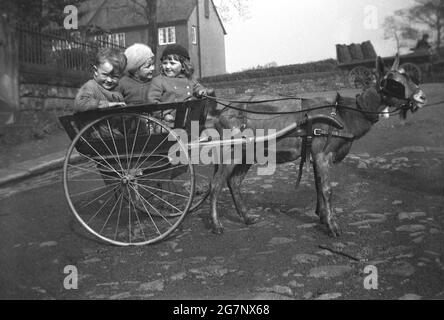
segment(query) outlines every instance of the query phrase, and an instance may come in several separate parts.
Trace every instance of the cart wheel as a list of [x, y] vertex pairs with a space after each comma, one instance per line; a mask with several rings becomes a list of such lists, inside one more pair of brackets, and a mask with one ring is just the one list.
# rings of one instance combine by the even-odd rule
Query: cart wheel
[[[189, 210], [190, 213], [197, 210], [205, 201], [208, 197], [210, 193], [210, 187], [211, 181], [214, 175], [217, 170], [215, 165], [193, 165], [194, 169], [195, 183], [194, 191], [193, 200], [192, 204]], [[191, 192], [191, 188], [192, 186], [190, 180], [187, 180], [181, 173], [175, 177], [176, 180], [172, 183], [166, 181], [158, 184], [156, 187], [163, 190], [167, 193], [177, 193], [182, 191], [180, 190], [187, 190], [187, 193]], [[174, 217], [180, 214], [176, 212], [164, 212], [163, 214], [168, 217]], [[136, 209], [143, 211], [141, 207], [136, 205]], [[176, 181], [179, 181], [182, 183], [177, 183]], [[184, 173], [185, 176], [188, 173]]]
[[352, 69], [349, 74], [349, 81], [350, 85], [354, 88], [362, 89], [367, 87], [371, 85], [374, 79], [374, 77], [370, 69], [369, 69], [365, 67], [359, 66]]
[[405, 71], [414, 82], [418, 84], [422, 81], [422, 73], [420, 68], [416, 64], [410, 63], [405, 63], [400, 66], [400, 67], [405, 70]]
[[[68, 149], [63, 170], [63, 178], [65, 195], [71, 210], [82, 225], [95, 236], [111, 244], [124, 246], [152, 244], [169, 236], [180, 224], [191, 207], [194, 193], [194, 169], [189, 158], [188, 151], [178, 135], [164, 123], [148, 116], [133, 114], [116, 114], [103, 117], [90, 123], [79, 132]], [[180, 152], [180, 162], [176, 164], [169, 155], [170, 148], [174, 145]], [[163, 183], [174, 187], [174, 192], [163, 188]], [[186, 182], [190, 184], [190, 189], [176, 187], [182, 185]]]

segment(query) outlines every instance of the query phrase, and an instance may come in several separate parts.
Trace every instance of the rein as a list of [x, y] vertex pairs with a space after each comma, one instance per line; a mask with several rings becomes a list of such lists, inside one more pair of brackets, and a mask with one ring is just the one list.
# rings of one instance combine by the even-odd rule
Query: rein
[[[297, 100], [306, 101], [311, 99], [300, 98], [298, 97], [290, 97], [277, 99], [256, 101], [242, 101], [232, 100], [205, 95], [203, 96], [214, 101], [220, 104], [226, 108], [229, 108], [234, 110], [252, 114], [267, 115], [280, 115], [299, 114], [314, 111], [326, 109], [334, 107], [352, 111], [359, 112], [363, 114], [372, 115], [381, 115], [381, 112], [375, 112], [362, 110], [343, 105], [337, 104], [326, 105], [302, 110], [295, 111], [269, 112], [263, 112], [251, 110], [247, 110], [237, 107], [231, 105], [230, 103], [247, 104], [256, 104], [272, 102], [293, 100]], [[398, 112], [406, 107], [409, 104], [407, 103], [398, 107], [391, 111], [386, 112], [385, 114], [389, 114], [391, 115], [398, 114]]]
[[440, 101], [430, 104], [425, 105], [424, 107], [430, 107], [437, 106], [443, 104], [444, 104], [444, 100]]
[[[224, 106], [223, 112], [228, 108], [238, 111], [245, 117], [245, 113], [264, 115], [279, 115], [298, 114], [305, 113], [306, 118], [308, 119], [308, 112], [333, 108], [332, 115], [336, 115], [336, 110], [339, 108], [352, 111], [359, 112], [369, 121], [373, 123], [379, 121], [370, 117], [383, 114], [381, 112], [377, 112], [362, 110], [358, 102], [356, 101], [357, 108], [341, 105], [337, 103], [333, 104], [295, 111], [279, 112], [263, 112], [251, 110], [246, 110], [245, 105], [252, 104], [256, 104], [281, 101], [295, 100], [306, 101], [311, 99], [288, 96], [282, 98], [257, 101], [242, 101], [219, 98], [212, 96], [205, 95], [203, 96], [214, 101]], [[341, 137], [347, 139], [354, 139], [353, 135], [330, 129], [326, 132], [321, 129], [313, 129], [311, 120], [308, 120], [304, 130], [297, 135], [302, 138], [301, 151], [301, 157], [296, 184], [296, 188], [299, 187], [302, 177], [304, 164], [310, 162], [310, 155], [311, 145], [314, 137], [319, 136], [323, 136], [327, 137], [327, 144], [332, 136]], [[408, 108], [413, 111], [413, 107], [412, 103], [409, 99], [407, 102], [397, 107], [394, 110], [383, 113], [391, 115], [399, 114], [401, 110]], [[230, 103], [242, 104], [244, 108], [234, 107]]]

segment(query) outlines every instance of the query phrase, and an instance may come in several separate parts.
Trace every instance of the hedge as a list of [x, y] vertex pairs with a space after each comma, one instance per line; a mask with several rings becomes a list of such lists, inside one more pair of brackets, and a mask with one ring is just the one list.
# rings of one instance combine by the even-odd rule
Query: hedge
[[240, 72], [226, 74], [209, 77], [205, 77], [200, 80], [206, 83], [216, 82], [220, 82], [249, 79], [270, 77], [288, 75], [323, 72], [327, 72], [336, 70], [338, 64], [336, 60], [332, 59], [322, 60], [322, 61], [306, 63], [302, 64], [297, 64], [275, 67], [264, 69], [260, 69], [248, 70]]

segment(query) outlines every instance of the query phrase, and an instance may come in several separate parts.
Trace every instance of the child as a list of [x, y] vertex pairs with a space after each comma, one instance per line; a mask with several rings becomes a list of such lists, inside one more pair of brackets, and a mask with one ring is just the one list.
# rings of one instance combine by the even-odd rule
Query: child
[[127, 58], [126, 74], [120, 81], [117, 89], [121, 92], [127, 104], [137, 104], [146, 103], [148, 98], [148, 90], [153, 77], [154, 67], [154, 55], [149, 46], [137, 43], [125, 49], [125, 54]]
[[97, 53], [95, 63], [93, 67], [93, 79], [85, 83], [80, 89], [74, 101], [74, 107], [75, 111], [82, 111], [121, 106], [125, 106], [124, 100], [122, 94], [114, 89], [116, 88], [122, 76], [126, 66], [126, 58], [124, 54], [117, 49], [113, 48], [104, 48]]
[[[83, 111], [114, 107], [125, 106], [124, 98], [120, 92], [115, 90], [124, 71], [126, 66], [127, 60], [124, 54], [119, 50], [115, 48], [104, 48], [99, 51], [96, 56], [95, 62], [93, 66], [93, 79], [86, 82], [80, 89], [74, 101], [74, 110], [79, 112]], [[103, 123], [98, 130], [103, 137], [112, 135]], [[113, 134], [122, 135], [118, 130], [113, 127]], [[92, 134], [93, 138], [98, 135], [94, 131]]]
[[[186, 49], [179, 45], [168, 45], [164, 50], [161, 59], [161, 74], [153, 79], [148, 92], [148, 103], [152, 104], [161, 103], [178, 102], [188, 100], [194, 96], [204, 96], [208, 90], [192, 78], [194, 70], [190, 60], [190, 56]], [[156, 113], [155, 116], [164, 120], [172, 128], [174, 124], [176, 110], [165, 110], [162, 112]]]

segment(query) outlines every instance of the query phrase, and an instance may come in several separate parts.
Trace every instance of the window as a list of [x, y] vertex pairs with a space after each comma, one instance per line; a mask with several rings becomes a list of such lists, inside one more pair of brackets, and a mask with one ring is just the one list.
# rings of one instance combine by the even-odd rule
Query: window
[[172, 44], [176, 43], [176, 40], [175, 27], [167, 27], [163, 28], [159, 28], [159, 45], [163, 45]]
[[113, 34], [106, 34], [95, 36], [94, 35], [94, 40], [101, 46], [107, 47], [113, 45], [122, 47], [126, 47], [125, 40], [125, 33], [117, 33]]
[[193, 44], [197, 44], [197, 28], [196, 26], [192, 26], [191, 32], [192, 30], [191, 36], [192, 42]]

